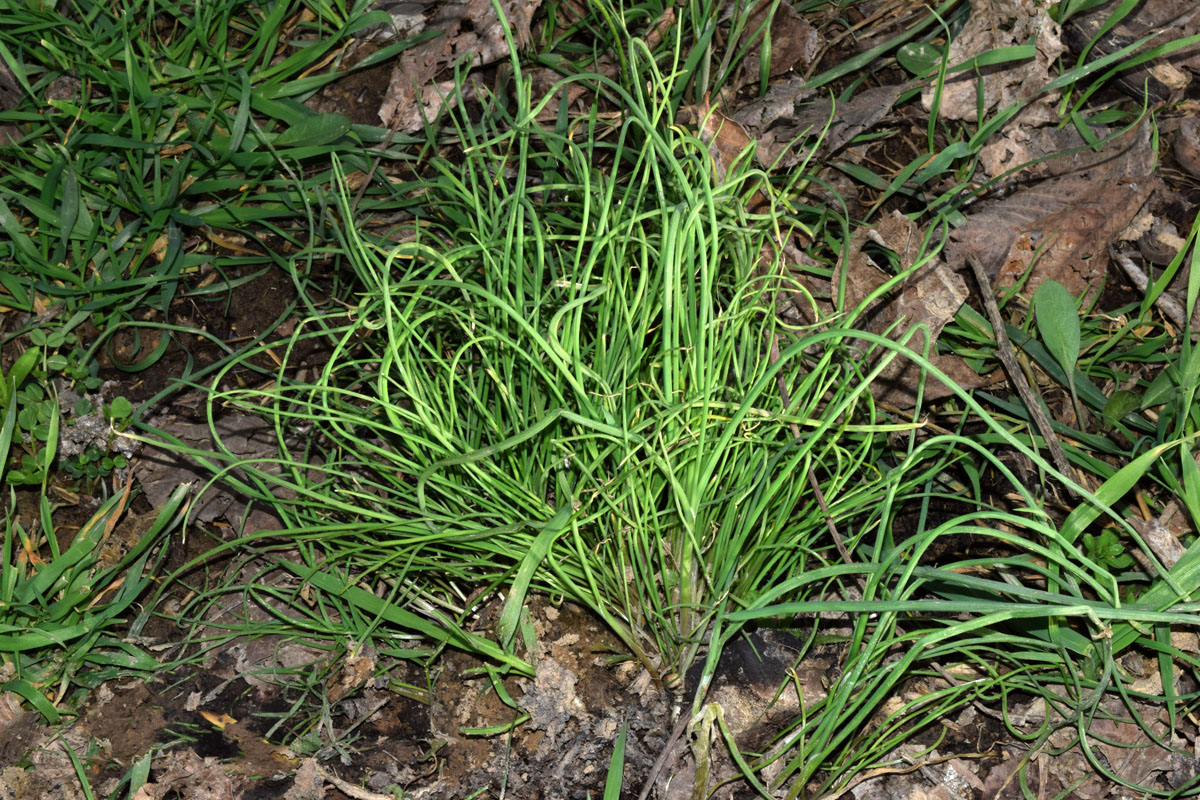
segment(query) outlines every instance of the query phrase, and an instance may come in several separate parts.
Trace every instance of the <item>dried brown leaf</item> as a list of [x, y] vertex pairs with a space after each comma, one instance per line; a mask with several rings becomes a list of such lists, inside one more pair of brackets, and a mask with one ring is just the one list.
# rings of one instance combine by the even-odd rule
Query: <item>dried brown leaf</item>
[[376, 665], [376, 652], [373, 647], [360, 645], [354, 652], [346, 656], [334, 677], [328, 685], [328, 697], [331, 702], [337, 702], [366, 686], [373, 676]]
[[[1066, 50], [1059, 25], [1049, 16], [1050, 6], [1038, 0], [973, 0], [971, 16], [950, 45], [949, 64], [954, 66], [991, 50], [1034, 42], [1037, 56], [1030, 60], [1006, 63], [982, 72], [984, 113], [1031, 99], [1050, 82], [1050, 68]], [[980, 74], [974, 70], [965, 70], [947, 79], [940, 93], [939, 118], [956, 120], [974, 120], [979, 115], [977, 85]], [[1053, 105], [1059, 93], [1050, 91], [1029, 104], [1009, 125], [1042, 124], [1059, 119]], [[922, 105], [928, 110], [933, 109], [936, 87], [931, 86], [922, 93]]]
[[306, 758], [300, 764], [295, 773], [292, 785], [284, 796], [282, 800], [323, 800], [327, 795], [325, 783], [318, 763], [315, 758]]
[[698, 120], [699, 129], [698, 134], [700, 139], [709, 146], [709, 151], [714, 161], [718, 180], [724, 180], [730, 168], [740, 155], [749, 148], [752, 156], [754, 152], [754, 141], [741, 124], [710, 105], [708, 95], [702, 104], [694, 108], [692, 112]]
[[[1146, 131], [1137, 129], [1127, 132], [1100, 150], [1093, 149], [1074, 126], [1062, 128], [1048, 126], [1037, 128], [1007, 128], [1003, 135], [991, 141], [980, 150], [980, 162], [988, 176], [996, 177], [1009, 170], [1021, 168], [1005, 180], [1028, 183], [1062, 175], [1101, 168], [1108, 174], [1113, 173], [1113, 166], [1103, 167], [1132, 147], [1139, 146]], [[1150, 152], [1143, 148], [1138, 155], [1140, 166], [1128, 165], [1132, 172], [1149, 172], [1153, 163], [1145, 158]], [[1112, 130], [1102, 126], [1090, 127], [1090, 132], [1096, 140], [1105, 140], [1112, 134]], [[1124, 169], [1127, 165], [1117, 165]]]
[[[464, 0], [443, 4], [426, 28], [439, 31], [442, 35], [403, 53], [395, 65], [379, 113], [381, 120], [398, 131], [412, 132], [437, 115], [446, 103], [453, 102], [453, 80], [432, 83], [438, 75], [462, 61], [465, 68], [488, 64], [509, 55], [504, 23], [497, 17], [491, 0]], [[502, 0], [501, 5], [517, 46], [522, 47], [530, 41], [530, 22], [541, 0]]]
[[168, 752], [166, 762], [155, 781], [146, 783], [132, 795], [133, 800], [161, 800], [169, 796], [186, 797], [190, 800], [234, 800], [234, 780], [223, 771], [220, 763], [214, 758], [203, 759], [190, 749]]
[[[1114, 719], [1107, 715], [1098, 714], [1089, 726], [1089, 731], [1094, 737], [1095, 744], [1105, 757], [1116, 775], [1134, 785], [1149, 785], [1158, 773], [1181, 773], [1181, 777], [1192, 778], [1196, 770], [1194, 758], [1178, 751], [1185, 746], [1184, 740], [1177, 735], [1173, 736], [1162, 721], [1154, 718], [1151, 707], [1143, 705], [1144, 717], [1141, 724], [1119, 720], [1127, 717], [1127, 712]], [[1175, 746], [1171, 749], [1164, 748], [1161, 743], [1173, 741]], [[1149, 727], [1150, 733], [1143, 729], [1142, 724]]]
[[[1134, 11], [1111, 28], [1106, 28], [1112, 15], [1111, 4], [1103, 4], [1092, 10], [1073, 16], [1068, 22], [1064, 34], [1073, 51], [1082, 52], [1087, 47], [1089, 60], [1094, 60], [1126, 47], [1149, 35], [1155, 36], [1148, 46], [1156, 47], [1200, 32], [1200, 11], [1193, 0], [1146, 0], [1135, 7]], [[1175, 93], [1187, 87], [1192, 81], [1191, 72], [1200, 69], [1200, 45], [1193, 44], [1117, 74], [1115, 85], [1132, 98], [1141, 101], [1148, 95], [1152, 104], [1165, 102]]]
[[6, 63], [0, 60], [0, 111], [7, 111], [17, 107], [23, 94], [23, 90], [18, 80]]
[[762, 161], [787, 168], [795, 165], [812, 154], [812, 148], [786, 149], [806, 133], [814, 137], [824, 131], [828, 123], [828, 130], [818, 145], [815, 155], [821, 157], [838, 152], [857, 136], [872, 127], [889, 114], [897, 99], [916, 84], [912, 82], [870, 88], [859, 93], [845, 103], [835, 104], [831, 98], [821, 98], [810, 102], [813, 92], [804, 88], [804, 80], [798, 77], [776, 82], [764, 97], [741, 108], [731, 117], [742, 125], [750, 135], [758, 139]]
[[1144, 124], [1107, 148], [1104, 158], [1094, 161], [1088, 168], [1031, 184], [984, 210], [970, 216], [965, 224], [953, 232], [948, 252], [950, 263], [957, 268], [964, 264], [966, 253], [975, 253], [999, 289], [1011, 285], [1037, 260], [1027, 288], [1032, 293], [1043, 279], [1054, 278], [1078, 297], [1098, 290], [1108, 264], [1108, 244], [1131, 222], [1154, 188], [1158, 179], [1151, 177], [1155, 156], [1148, 126]]
[[[890, 296], [873, 301], [861, 318], [861, 324], [868, 332], [883, 333], [891, 329], [892, 338], [900, 338], [915, 325], [922, 324], [929, 330], [928, 350], [935, 364], [961, 385], [972, 387], [983, 385], [985, 380], [957, 357], [936, 355], [934, 345], [941, 331], [967, 298], [966, 282], [939, 258], [934, 258], [912, 275]], [[910, 269], [920, 254], [923, 236], [914, 223], [898, 211], [873, 226], [858, 230], [854, 235], [841, 269], [845, 270], [845, 308], [855, 308], [889, 279], [863, 249], [869, 240], [896, 253], [900, 270]], [[871, 388], [876, 398], [895, 406], [910, 408], [914, 405], [921, 370], [914, 362], [898, 357], [886, 367]], [[952, 390], [936, 381], [929, 381], [925, 387], [924, 398], [930, 400], [945, 396]], [[919, 351], [926, 343], [918, 336], [909, 341], [909, 348]], [[840, 275], [834, 278], [835, 301]]]
[[775, 9], [770, 25], [771, 47], [770, 77], [783, 75], [796, 68], [800, 71], [806, 70], [817, 57], [823, 46], [823, 40], [818, 30], [786, 2], [775, 4], [774, 0], [760, 0], [745, 23], [745, 29], [752, 38], [737, 46], [750, 48], [750, 52], [743, 63], [741, 74], [745, 85], [758, 83], [760, 70], [760, 55], [764, 38], [767, 15]]

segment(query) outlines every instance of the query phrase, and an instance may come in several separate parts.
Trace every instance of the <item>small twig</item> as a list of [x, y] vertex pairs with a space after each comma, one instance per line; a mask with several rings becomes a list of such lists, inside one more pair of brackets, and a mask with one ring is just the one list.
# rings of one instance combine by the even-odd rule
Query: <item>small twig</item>
[[[1127, 256], [1110, 246], [1110, 255], [1124, 271], [1134, 285], [1143, 295], [1147, 293], [1150, 284], [1149, 277]], [[1186, 313], [1183, 307], [1174, 296], [1167, 291], [1163, 291], [1156, 298], [1154, 303], [1163, 314], [1179, 329], [1184, 329], [1186, 322]]]
[[316, 772], [321, 779], [331, 784], [344, 794], [356, 800], [394, 800], [395, 794], [383, 794], [370, 791], [342, 779], [319, 765]]
[[676, 743], [684, 733], [691, 719], [690, 714], [683, 714], [672, 731], [649, 773], [639, 796], [639, 800], [646, 800], [653, 788], [658, 776], [665, 767], [674, 749]]
[[[996, 353], [1022, 401], [1028, 410], [1050, 453], [1051, 459], [1059, 472], [1069, 480], [1072, 474], [1070, 466], [1049, 418], [1043, 409], [1039, 398], [1032, 390], [1016, 359], [1012, 345], [1006, 333], [1004, 321], [1000, 314], [992, 286], [979, 260], [972, 254], [968, 254], [966, 260], [971, 267], [981, 291], [982, 298], [996, 341]], [[1071, 486], [1067, 484], [1066, 489], [1073, 496], [1078, 496]]]
[[883, 767], [870, 770], [859, 775], [840, 789], [836, 793], [824, 796], [825, 800], [836, 800], [861, 785], [880, 776], [909, 774], [918, 771], [924, 771], [935, 765], [958, 759], [976, 759], [995, 758], [999, 752], [994, 746], [991, 750], [984, 752], [973, 752], [933, 757], [921, 762], [904, 767]]

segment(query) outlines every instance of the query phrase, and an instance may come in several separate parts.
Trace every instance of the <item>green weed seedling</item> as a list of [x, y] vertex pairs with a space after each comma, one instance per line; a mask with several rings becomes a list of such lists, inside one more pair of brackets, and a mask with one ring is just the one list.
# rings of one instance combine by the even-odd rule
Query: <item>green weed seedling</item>
[[[123, 454], [113, 450], [112, 444], [118, 432], [127, 430], [132, 421], [133, 407], [128, 399], [119, 395], [101, 409], [103, 418], [108, 421], [111, 432], [103, 447], [96, 443], [89, 444], [80, 452], [59, 462], [67, 474], [76, 479], [86, 481], [88, 488], [93, 488], [96, 482], [112, 475], [114, 471], [125, 469], [128, 465], [128, 458]], [[92, 404], [85, 397], [76, 403], [76, 412], [82, 416], [92, 413]]]
[[100, 388], [102, 381], [98, 374], [98, 364], [94, 359], [89, 357], [84, 349], [75, 347], [66, 355], [56, 353], [47, 358], [47, 371], [60, 373], [71, 382], [72, 386], [79, 390], [94, 392]]
[[7, 376], [0, 374], [0, 415], [3, 419], [3, 423], [0, 427], [0, 476], [7, 477], [6, 473], [11, 445], [17, 429], [18, 405], [17, 392], [37, 363], [38, 351], [30, 349], [24, 352], [14, 363]]
[[73, 478], [86, 481], [89, 486], [93, 485], [97, 481], [112, 475], [115, 470], [125, 469], [128, 465], [127, 457], [119, 453], [109, 454], [94, 445], [89, 445], [84, 451], [69, 459], [62, 462], [63, 469]]
[[1086, 551], [1090, 557], [1099, 564], [1111, 570], [1123, 570], [1133, 565], [1133, 557], [1126, 552], [1126, 547], [1116, 532], [1111, 529], [1106, 529], [1097, 536], [1087, 533], [1082, 537]]
[[1075, 372], [1080, 352], [1081, 327], [1075, 300], [1063, 285], [1053, 280], [1044, 280], [1035, 292], [1034, 309], [1040, 335], [1047, 348], [1056, 358], [1067, 377], [1067, 383], [1078, 422], [1082, 424], [1083, 416], [1076, 389]]
[[69, 380], [73, 388], [83, 391], [94, 392], [101, 386], [102, 380], [98, 377], [99, 363], [79, 343], [78, 337], [71, 329], [80, 319], [77, 315], [74, 319], [57, 327], [31, 329], [28, 333], [31, 344], [45, 352], [44, 371], [46, 376], [60, 375]]
[[[64, 343], [60, 336], [49, 340], [44, 333], [30, 338], [42, 344], [25, 351], [4, 379], [0, 407], [7, 421], [11, 410], [11, 422], [6, 425], [0, 454], [6, 467], [3, 478], [11, 486], [34, 486], [46, 483], [57, 466], [72, 478], [87, 481], [90, 489], [98, 481], [129, 465], [127, 457], [112, 450], [111, 445], [116, 433], [127, 429], [132, 422], [133, 406], [124, 396], [118, 396], [99, 410], [112, 431], [107, 441], [88, 444], [82, 451], [56, 460], [58, 432], [63, 421], [51, 377], [60, 374], [66, 375], [74, 384], [86, 387], [98, 386], [99, 380], [87, 367], [81, 351], [76, 350], [69, 356], [53, 354], [43, 360], [41, 348]], [[82, 397], [75, 405], [76, 416], [81, 417], [94, 413], [92, 402]], [[74, 419], [67, 419], [66, 425], [74, 425]]]
[[[57, 402], [43, 386], [45, 371], [38, 369], [40, 350], [31, 348], [23, 353], [3, 380], [3, 394], [0, 398], [0, 407], [4, 412], [5, 421], [0, 441], [0, 469], [9, 485], [35, 485], [43, 483], [53, 460], [54, 448], [51, 442], [57, 431]], [[18, 451], [13, 451], [13, 443], [18, 445]]]
[[123, 554], [105, 551], [104, 545], [128, 507], [129, 493], [112, 496], [101, 506], [64, 549], [54, 531], [50, 503], [43, 495], [40, 519], [52, 526], [44, 531], [26, 530], [14, 517], [15, 497], [10, 500], [0, 552], [0, 675], [0, 692], [16, 692], [54, 725], [61, 717], [59, 706], [73, 687], [88, 688], [129, 671], [148, 672], [160, 667], [156, 659], [113, 632], [151, 585], [158, 552], [155, 546], [181, 519], [187, 487], [181, 486]]

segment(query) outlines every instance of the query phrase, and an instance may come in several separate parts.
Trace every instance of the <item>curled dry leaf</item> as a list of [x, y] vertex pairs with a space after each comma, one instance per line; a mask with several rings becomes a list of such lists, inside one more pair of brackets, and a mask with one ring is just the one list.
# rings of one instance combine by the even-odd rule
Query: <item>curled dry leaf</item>
[[[1112, 5], [1106, 3], [1071, 17], [1064, 30], [1065, 39], [1074, 53], [1087, 52], [1090, 62], [1134, 44], [1149, 35], [1154, 37], [1146, 47], [1157, 47], [1200, 32], [1200, 9], [1193, 0], [1144, 0], [1114, 26], [1108, 28], [1113, 12]], [[1153, 105], [1166, 102], [1176, 93], [1186, 88], [1193, 82], [1191, 73], [1200, 69], [1200, 45], [1194, 43], [1117, 74], [1114, 85], [1139, 103], [1148, 98]]]
[[[433, 81], [444, 71], [461, 62], [467, 68], [491, 63], [509, 54], [504, 24], [497, 16], [491, 0], [465, 0], [465, 2], [449, 2], [441, 6], [426, 28], [443, 32], [440, 36], [402, 53], [393, 69], [388, 88], [379, 110], [381, 121], [398, 131], [411, 132], [421, 128], [425, 120], [435, 118], [445, 103], [452, 102], [453, 80]], [[500, 5], [511, 28], [515, 44], [520, 47], [529, 42], [532, 17], [541, 0], [502, 0]]]
[[[744, 23], [747, 38], [737, 44], [738, 48], [748, 47], [750, 51], [744, 62], [741, 72], [742, 86], [756, 84], [759, 79], [762, 49], [769, 14], [774, 13], [770, 20], [771, 53], [770, 76], [777, 77], [795, 69], [803, 71], [815, 62], [823, 46], [823, 40], [818, 30], [786, 2], [776, 3], [772, 0], [759, 0]], [[732, 8], [729, 13], [746, 13]]]
[[1161, 266], [1167, 266], [1186, 244], [1186, 240], [1180, 236], [1175, 225], [1158, 217], [1153, 217], [1148, 230], [1144, 231], [1138, 240], [1139, 251], [1146, 261]]
[[1200, 178], [1200, 121], [1192, 116], [1181, 120], [1175, 135], [1173, 150], [1174, 155], [1179, 166], [1194, 177]]
[[[935, 256], [888, 296], [874, 301], [861, 316], [863, 328], [880, 334], [891, 329], [891, 337], [899, 339], [917, 324], [922, 324], [930, 331], [928, 344], [919, 334], [908, 342], [910, 349], [921, 350], [926, 344], [934, 364], [965, 388], [983, 386], [987, 381], [956, 356], [936, 354], [934, 345], [942, 330], [962, 305], [968, 294], [965, 280]], [[923, 238], [915, 223], [897, 211], [873, 226], [859, 229], [854, 235], [841, 269], [845, 271], [845, 309], [854, 309], [889, 278], [863, 249], [869, 240], [896, 253], [899, 270], [908, 270], [919, 257]], [[871, 387], [876, 398], [897, 407], [914, 407], [921, 370], [914, 362], [898, 357], [888, 365]], [[937, 381], [928, 381], [922, 394], [926, 401], [946, 396], [952, 390]], [[835, 298], [840, 275], [834, 275]]]
[[328, 697], [331, 702], [337, 702], [364, 687], [372, 679], [376, 664], [376, 653], [373, 647], [358, 645], [343, 661], [337, 673], [328, 685]]
[[[1059, 25], [1049, 17], [1050, 4], [1034, 0], [971, 0], [972, 14], [950, 45], [949, 64], [953, 67], [994, 49], [1034, 43], [1037, 55], [1032, 59], [1004, 63], [983, 73], [983, 109], [984, 113], [1032, 99], [1051, 81], [1050, 68], [1066, 50]], [[965, 70], [947, 79], [940, 92], [933, 86], [922, 92], [922, 104], [926, 110], [933, 109], [935, 98], [939, 101], [938, 114], [941, 119], [974, 120], [978, 117], [977, 81], [981, 74], [975, 70]], [[1009, 125], [1043, 124], [1058, 121], [1058, 116], [1053, 108], [1058, 92], [1048, 92], [1029, 104]]]
[[1032, 293], [1043, 279], [1052, 278], [1063, 284], [1071, 294], [1089, 299], [1098, 291], [1108, 265], [1108, 245], [1134, 218], [1158, 183], [1152, 176], [1155, 154], [1150, 141], [1150, 128], [1145, 123], [1114, 142], [1103, 151], [1105, 156], [1085, 169], [1032, 183], [968, 218], [965, 224], [952, 233], [952, 240], [947, 249], [950, 263], [957, 269], [965, 263], [966, 253], [975, 253], [999, 289], [1012, 285], [1033, 265], [1027, 288]]
[[[785, 168], [791, 167], [812, 156], [820, 157], [839, 152], [855, 137], [872, 127], [887, 115], [901, 95], [915, 86], [916, 81], [870, 88], [860, 92], [846, 102], [836, 104], [831, 97], [812, 98], [814, 91], [804, 88], [804, 79], [796, 77], [775, 82], [765, 96], [739, 109], [732, 117], [752, 136], [757, 137], [762, 162]], [[793, 143], [818, 137], [823, 131], [823, 136], [815, 147], [792, 147]]]

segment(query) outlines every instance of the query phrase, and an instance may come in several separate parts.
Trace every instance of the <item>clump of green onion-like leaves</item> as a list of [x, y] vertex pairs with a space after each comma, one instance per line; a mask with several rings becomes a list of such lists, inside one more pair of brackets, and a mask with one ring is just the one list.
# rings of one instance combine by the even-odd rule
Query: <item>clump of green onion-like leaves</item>
[[[748, 198], [773, 189], [745, 163], [718, 179], [706, 144], [671, 122], [670, 82], [645, 65], [643, 80], [607, 86], [625, 112], [612, 124], [596, 115], [547, 127], [515, 76], [516, 112], [492, 105], [455, 118], [459, 153], [432, 159], [413, 222], [386, 240], [344, 224], [339, 251], [358, 283], [342, 308], [302, 320], [287, 344], [274, 388], [213, 390], [209, 403], [235, 405], [271, 416], [280, 434], [300, 432], [306, 443], [283, 448], [281, 475], [238, 463], [265, 497], [273, 491], [290, 536], [278, 563], [323, 597], [312, 623], [343, 625], [356, 641], [384, 630], [473, 651], [502, 671], [532, 672], [524, 603], [532, 590], [584, 604], [604, 619], [649, 673], [662, 680], [703, 663], [696, 723], [725, 730], [720, 713], [701, 706], [722, 646], [747, 623], [781, 625], [817, 633], [817, 614], [850, 614], [841, 674], [766, 754], [736, 759], [748, 779], [786, 792], [835, 791], [913, 734], [972, 700], [1000, 701], [1015, 690], [1046, 698], [1069, 727], [1105, 713], [1099, 699], [1123, 684], [1112, 657], [1136, 642], [1161, 652], [1172, 624], [1196, 622], [1180, 599], [1197, 586], [1192, 555], [1163, 575], [1136, 605], [1125, 601], [1112, 567], [1083, 555], [1076, 540], [1181, 443], [1166, 440], [1113, 473], [1092, 493], [1052, 469], [1025, 427], [1005, 425], [960, 389], [956, 403], [983, 426], [983, 434], [926, 434], [915, 421], [886, 414], [872, 400], [869, 383], [892, 358], [910, 359], [949, 385], [907, 335], [896, 341], [854, 329], [852, 308], [808, 331], [784, 330], [766, 274], [780, 256], [779, 237], [809, 221], [777, 211], [748, 214]], [[1056, 521], [998, 456], [1000, 448], [1015, 452], [1081, 497], [1074, 514]], [[995, 542], [995, 553], [931, 566], [924, 557], [941, 538], [964, 534]], [[329, 357], [315, 378], [291, 379], [291, 347], [311, 337], [327, 342]], [[495, 592], [505, 599], [497, 627], [485, 634], [466, 629], [480, 601]], [[933, 675], [942, 688], [888, 706], [905, 681]], [[1013, 492], [1003, 509], [990, 507], [979, 488], [985, 471]], [[963, 513], [937, 521], [928, 512], [933, 500], [957, 503]], [[899, 515], [916, 515], [911, 534], [895, 535]], [[330, 203], [349, 221], [350, 199], [340, 193]]]

